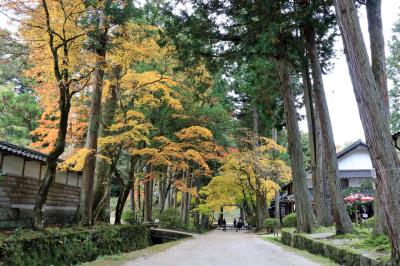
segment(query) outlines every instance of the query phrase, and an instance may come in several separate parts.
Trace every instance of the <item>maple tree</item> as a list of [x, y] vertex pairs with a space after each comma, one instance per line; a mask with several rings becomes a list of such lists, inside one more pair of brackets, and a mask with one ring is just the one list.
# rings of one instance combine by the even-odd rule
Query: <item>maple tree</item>
[[[276, 189], [279, 187], [279, 183], [288, 183], [291, 179], [291, 171], [287, 164], [276, 155], [285, 152], [285, 148], [277, 144], [271, 139], [261, 137], [260, 144], [256, 149], [249, 149], [244, 147], [238, 150], [229, 152], [223, 160], [219, 175], [213, 177], [209, 184], [202, 189], [201, 193], [205, 195], [206, 199], [202, 205], [202, 210], [213, 211], [219, 211], [223, 205], [239, 204], [243, 208], [250, 220], [256, 223], [257, 227], [261, 228], [262, 224], [257, 224], [260, 207], [258, 209], [257, 194], [260, 194], [264, 200], [266, 205], [274, 198]], [[259, 181], [260, 185], [256, 185]]]

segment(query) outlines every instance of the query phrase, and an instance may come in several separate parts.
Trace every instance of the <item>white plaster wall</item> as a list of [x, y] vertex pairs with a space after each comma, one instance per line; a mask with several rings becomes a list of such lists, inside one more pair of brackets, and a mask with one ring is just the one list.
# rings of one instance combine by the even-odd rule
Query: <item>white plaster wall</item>
[[76, 187], [78, 184], [77, 185], [78, 179], [78, 174], [73, 172], [69, 172], [68, 175], [68, 185]]
[[349, 187], [360, 187], [362, 183], [364, 183], [368, 181], [374, 182], [372, 178], [350, 178], [349, 181]]
[[369, 152], [365, 147], [359, 147], [342, 157], [338, 159], [338, 166], [340, 170], [365, 169], [372, 169], [372, 164]]
[[10, 156], [8, 155], [3, 157], [3, 172], [6, 174], [8, 174], [20, 176], [22, 175], [23, 165], [23, 158], [15, 156]]
[[24, 176], [29, 177], [35, 178], [39, 178], [40, 168], [40, 162], [38, 161], [26, 161], [25, 168], [25, 172]]
[[61, 184], [66, 184], [67, 173], [58, 171], [56, 173], [55, 182]]

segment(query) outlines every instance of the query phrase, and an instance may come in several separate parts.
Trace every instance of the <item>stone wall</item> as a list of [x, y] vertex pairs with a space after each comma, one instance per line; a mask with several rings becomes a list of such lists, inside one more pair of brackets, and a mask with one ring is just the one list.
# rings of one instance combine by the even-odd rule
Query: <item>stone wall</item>
[[283, 244], [307, 251], [313, 254], [322, 256], [328, 258], [341, 265], [362, 266], [367, 265], [371, 266], [382, 265], [386, 265], [386, 264], [376, 259], [370, 258], [351, 250], [342, 248], [316, 239], [313, 239], [302, 234], [297, 234], [290, 231], [292, 229], [282, 229], [281, 236], [281, 240]]

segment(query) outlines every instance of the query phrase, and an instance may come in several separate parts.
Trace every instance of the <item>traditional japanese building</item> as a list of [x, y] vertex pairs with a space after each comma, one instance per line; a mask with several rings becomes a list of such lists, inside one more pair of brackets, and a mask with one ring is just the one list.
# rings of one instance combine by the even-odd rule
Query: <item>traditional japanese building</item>
[[[46, 163], [47, 155], [37, 151], [18, 146], [4, 141], [0, 141], [0, 228], [8, 228], [22, 226], [32, 226], [33, 209], [37, 193], [39, 189], [41, 180], [43, 180], [47, 167]], [[78, 204], [79, 204], [82, 176], [80, 172], [65, 172], [57, 171], [55, 181], [52, 185], [49, 192], [46, 204], [44, 208], [45, 224], [64, 224], [73, 222]]]

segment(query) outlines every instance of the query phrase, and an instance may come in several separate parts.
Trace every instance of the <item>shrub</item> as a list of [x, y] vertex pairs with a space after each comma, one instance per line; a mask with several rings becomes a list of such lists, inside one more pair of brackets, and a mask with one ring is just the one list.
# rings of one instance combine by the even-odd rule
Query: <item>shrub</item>
[[127, 223], [133, 225], [133, 224], [137, 224], [136, 218], [134, 213], [130, 210], [126, 210], [128, 211], [124, 211], [122, 215], [122, 220]]
[[26, 230], [22, 230], [0, 242], [0, 265], [28, 265], [32, 266], [41, 265], [74, 265], [82, 262], [91, 261], [102, 255], [110, 255], [121, 252], [128, 252], [148, 247], [151, 243], [150, 232], [146, 226], [133, 225], [123, 225], [117, 226], [105, 225], [88, 228], [77, 228], [57, 229], [53, 228], [38, 231]]
[[165, 209], [159, 216], [160, 224], [161, 226], [169, 228], [186, 229], [187, 226], [186, 225], [182, 223], [179, 210], [175, 208], [167, 208], [169, 209]]
[[159, 222], [161, 227], [180, 230], [194, 232], [200, 232], [198, 228], [195, 228], [194, 224], [194, 220], [193, 217], [189, 217], [189, 221], [188, 224], [186, 224], [182, 222], [179, 209], [175, 208], [168, 208], [163, 211], [163, 213], [159, 214], [158, 219], [159, 217]]
[[297, 226], [297, 222], [296, 213], [292, 213], [286, 216], [282, 219], [282, 227], [295, 227]]
[[369, 218], [365, 220], [362, 221], [361, 226], [367, 228], [371, 229], [375, 227], [375, 219], [376, 218], [373, 217]]
[[267, 229], [274, 229], [278, 227], [279, 221], [278, 219], [274, 218], [268, 218], [264, 220], [264, 227]]

